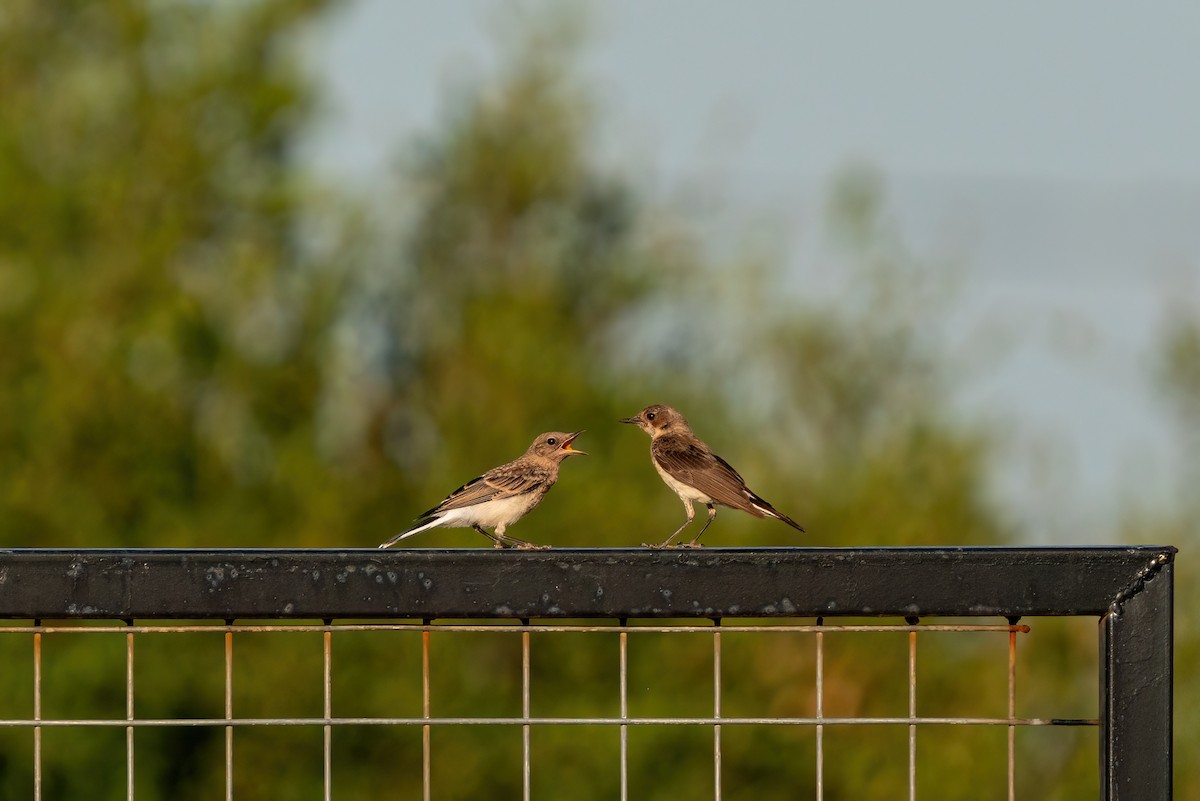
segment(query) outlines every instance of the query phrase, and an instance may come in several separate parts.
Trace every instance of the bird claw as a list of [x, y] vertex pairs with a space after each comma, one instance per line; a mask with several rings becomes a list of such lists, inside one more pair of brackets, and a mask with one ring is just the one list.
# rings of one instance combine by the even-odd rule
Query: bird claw
[[519, 550], [546, 550], [551, 549], [552, 546], [547, 544], [539, 544], [528, 542], [522, 542], [513, 546]]

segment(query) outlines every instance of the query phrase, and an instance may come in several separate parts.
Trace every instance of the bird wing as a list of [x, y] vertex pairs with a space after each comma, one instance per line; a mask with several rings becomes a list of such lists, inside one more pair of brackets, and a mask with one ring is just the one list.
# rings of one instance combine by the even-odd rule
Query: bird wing
[[437, 506], [422, 514], [417, 520], [427, 519], [442, 512], [472, 506], [492, 500], [498, 497], [519, 495], [541, 489], [553, 482], [550, 471], [539, 465], [518, 461], [495, 468], [468, 482], [451, 493]]
[[656, 462], [671, 476], [699, 490], [720, 504], [759, 515], [750, 502], [751, 493], [739, 473], [724, 460], [702, 445], [697, 443], [674, 440], [663, 437], [655, 441], [652, 450]]

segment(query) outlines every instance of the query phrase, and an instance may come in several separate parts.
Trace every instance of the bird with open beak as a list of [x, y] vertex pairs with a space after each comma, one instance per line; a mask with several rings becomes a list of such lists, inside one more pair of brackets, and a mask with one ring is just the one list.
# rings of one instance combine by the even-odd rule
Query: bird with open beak
[[[455, 490], [438, 505], [420, 515], [416, 521], [417, 525], [399, 534], [378, 547], [385, 548], [428, 529], [439, 527], [470, 527], [492, 540], [494, 547], [545, 548], [507, 535], [506, 529], [536, 507], [557, 481], [560, 465], [567, 457], [586, 453], [571, 447], [574, 441], [583, 431], [572, 433], [550, 432], [539, 435], [520, 458], [492, 469]], [[494, 528], [494, 533], [487, 531], [487, 527]]]
[[773, 517], [802, 532], [801, 526], [749, 489], [739, 473], [693, 433], [685, 418], [671, 406], [656, 404], [647, 407], [634, 417], [622, 418], [619, 422], [637, 425], [650, 435], [652, 462], [665, 483], [677, 494], [685, 507], [687, 519], [669, 538], [654, 547], [664, 548], [694, 520], [693, 502], [705, 503], [708, 510], [708, 518], [697, 535], [683, 547], [700, 547], [698, 540], [716, 516], [716, 504], [739, 509], [757, 517]]

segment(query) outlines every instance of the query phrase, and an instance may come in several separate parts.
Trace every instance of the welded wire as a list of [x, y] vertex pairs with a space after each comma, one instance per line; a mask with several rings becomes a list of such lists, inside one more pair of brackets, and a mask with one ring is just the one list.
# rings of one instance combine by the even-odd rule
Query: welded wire
[[[233, 801], [233, 736], [234, 732], [232, 701], [233, 662], [233, 631], [231, 627], [226, 627], [225, 640], [225, 718], [223, 722], [225, 726], [225, 791], [226, 801]], [[131, 725], [144, 725], [143, 721], [138, 721]]]
[[[908, 705], [910, 721], [916, 721], [916, 669], [917, 647], [917, 632], [912, 630], [909, 634], [908, 686]], [[908, 743], [909, 747], [908, 760], [908, 791], [909, 801], [916, 801], [916, 747], [917, 727], [915, 723], [910, 723], [908, 730]]]
[[352, 717], [146, 718], [131, 720], [116, 718], [0, 719], [0, 728], [115, 727], [224, 727], [229, 728], [279, 726], [462, 726], [471, 725], [494, 726], [549, 726], [572, 725], [597, 726], [649, 726], [672, 725], [699, 726], [750, 726], [773, 725], [796, 726], [911, 726], [994, 726], [998, 727], [1099, 726], [1100, 719], [948, 717], [755, 717], [527, 717]]
[[430, 665], [430, 630], [426, 627], [422, 632], [422, 775], [423, 801], [431, 801], [431, 729], [429, 722], [431, 718]]
[[[721, 721], [721, 697], [722, 687], [721, 664], [721, 633], [719, 629], [713, 633], [713, 652], [714, 720]], [[722, 793], [722, 771], [721, 726], [719, 722], [713, 726], [713, 759], [714, 781], [714, 801], [721, 801]], [[720, 627], [720, 621], [716, 620], [715, 625]]]
[[[323, 669], [322, 673], [323, 687], [323, 712], [326, 719], [332, 718], [332, 631], [325, 631], [323, 635]], [[324, 801], [331, 801], [332, 795], [332, 725], [323, 725], [323, 759]]]
[[[1016, 663], [1016, 631], [1009, 633], [1008, 664], [1008, 715], [1011, 720], [1015, 719], [1015, 704], [1016, 690], [1015, 685]], [[1007, 731], [1007, 795], [1008, 801], [1015, 801], [1015, 725], [1009, 725]]]
[[628, 700], [628, 632], [622, 631], [619, 636], [619, 677], [620, 715], [622, 722], [620, 729], [620, 801], [628, 801], [628, 727], [626, 723], [629, 719]]
[[[134, 720], [134, 634], [129, 632], [126, 636], [126, 719], [130, 721]], [[134, 727], [126, 726], [126, 760], [127, 782], [127, 801], [134, 801], [135, 784]]]
[[[815, 638], [816, 643], [815, 710], [817, 723], [815, 728], [816, 748], [816, 801], [823, 801], [824, 795], [824, 726], [823, 719], [824, 697], [824, 631], [817, 631]], [[818, 620], [818, 626], [822, 621]]]
[[[41, 801], [43, 780], [42, 771], [42, 729], [38, 724], [42, 716], [42, 632], [35, 632], [33, 639], [34, 667], [34, 696], [33, 700], [34, 748], [34, 795], [35, 801]], [[34, 629], [38, 628], [40, 622], [34, 621]]]
[[[422, 727], [422, 798], [431, 801], [432, 728], [470, 726], [522, 727], [522, 798], [530, 799], [533, 776], [531, 729], [540, 726], [613, 726], [619, 730], [621, 800], [629, 799], [629, 727], [670, 725], [712, 727], [713, 798], [720, 801], [723, 791], [722, 728], [767, 725], [813, 727], [816, 735], [816, 799], [824, 799], [826, 727], [873, 726], [905, 726], [909, 736], [908, 798], [916, 799], [916, 742], [920, 726], [1005, 726], [1008, 738], [1008, 799], [1014, 801], [1015, 773], [1015, 732], [1018, 727], [1099, 726], [1098, 719], [1017, 718], [1015, 703], [1016, 634], [1030, 632], [1029, 626], [985, 624], [826, 625], [820, 618], [813, 624], [780, 623], [724, 625], [722, 620], [685, 625], [612, 623], [504, 622], [500, 624], [411, 622], [322, 623], [198, 623], [194, 624], [48, 625], [37, 619], [30, 625], [0, 626], [0, 634], [31, 634], [34, 646], [34, 708], [32, 718], [0, 719], [0, 728], [32, 727], [34, 734], [34, 797], [41, 799], [42, 775], [41, 736], [45, 728], [125, 728], [126, 735], [128, 799], [135, 797], [135, 730], [176, 727], [223, 727], [225, 734], [225, 799], [234, 798], [234, 730], [241, 728], [274, 727], [320, 727], [323, 731], [324, 799], [333, 798], [333, 732], [340, 726]], [[1001, 717], [918, 716], [916, 699], [917, 633], [1007, 633], [1009, 641], [1007, 716]], [[722, 636], [727, 633], [773, 635], [814, 634], [815, 647], [815, 716], [726, 716], [723, 709]], [[321, 717], [233, 717], [233, 635], [244, 633], [323, 633], [323, 708]], [[134, 652], [136, 635], [222, 633], [224, 640], [224, 718], [137, 718], [135, 713]], [[332, 690], [333, 671], [332, 638], [335, 632], [407, 632], [421, 635], [421, 715], [417, 717], [353, 717], [333, 715]], [[432, 632], [449, 635], [455, 633], [521, 634], [521, 712], [520, 716], [432, 716], [430, 659]], [[568, 717], [533, 716], [531, 702], [533, 679], [531, 657], [532, 637], [553, 634], [617, 634], [619, 663], [619, 714], [615, 716]], [[43, 718], [41, 685], [43, 635], [110, 635], [118, 633], [126, 636], [126, 706], [124, 718]], [[908, 633], [908, 715], [884, 717], [826, 717], [825, 712], [825, 636], [849, 633]], [[689, 634], [713, 637], [713, 707], [711, 716], [631, 716], [629, 705], [629, 635]]]
[[[537, 633], [622, 633], [712, 634], [715, 627], [711, 625], [619, 625], [521, 623], [500, 625], [379, 623], [353, 624], [285, 624], [277, 625], [238, 623], [221, 625], [135, 625], [118, 627], [108, 626], [50, 626], [39, 624], [24, 626], [0, 626], [0, 635], [40, 633], [47, 634], [158, 634], [239, 632], [246, 633], [293, 633], [377, 631], [400, 631], [477, 632], [502, 634]], [[1029, 625], [958, 625], [952, 624], [916, 625], [810, 625], [766, 624], [762, 625], [722, 625], [721, 630], [726, 633], [861, 633], [881, 632], [900, 633], [915, 631], [924, 632], [1014, 632], [1026, 634], [1030, 631]]]
[[[523, 631], [521, 639], [522, 651], [522, 714], [524, 718], [529, 718], [531, 713], [530, 696], [531, 692], [530, 656], [530, 631]], [[531, 729], [529, 724], [522, 724], [522, 775], [523, 801], [530, 801], [531, 787]]]

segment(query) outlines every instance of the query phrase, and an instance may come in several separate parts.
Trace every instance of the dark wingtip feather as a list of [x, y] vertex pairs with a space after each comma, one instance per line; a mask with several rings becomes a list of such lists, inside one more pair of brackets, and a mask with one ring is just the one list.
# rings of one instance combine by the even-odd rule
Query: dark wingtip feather
[[751, 506], [751, 513], [761, 517], [766, 516], [773, 517], [787, 524], [800, 532], [805, 533], [805, 529], [789, 517], [775, 509], [771, 504], [754, 493], [748, 492], [749, 499]]
[[777, 513], [777, 518], [797, 530], [802, 533], [806, 533], [805, 529], [789, 517], [781, 513]]

